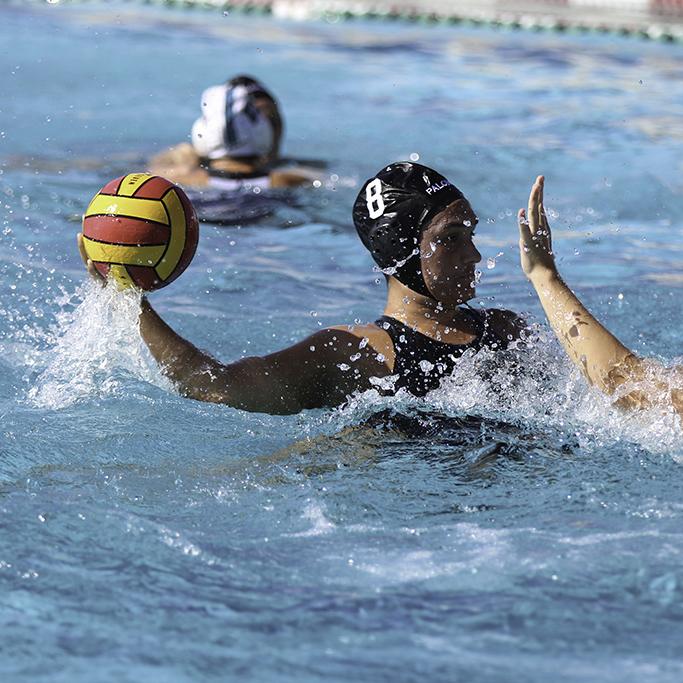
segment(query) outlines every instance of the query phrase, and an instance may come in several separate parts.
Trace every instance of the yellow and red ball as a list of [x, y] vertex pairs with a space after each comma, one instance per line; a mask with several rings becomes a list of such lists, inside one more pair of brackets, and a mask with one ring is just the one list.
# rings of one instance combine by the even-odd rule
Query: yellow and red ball
[[112, 276], [122, 288], [136, 286], [148, 292], [165, 286], [177, 278], [189, 264], [195, 253], [199, 234], [197, 217], [191, 203], [182, 189], [164, 178], [144, 173], [133, 173], [110, 181], [92, 199], [83, 217], [83, 240], [86, 253], [100, 273], [105, 277]]

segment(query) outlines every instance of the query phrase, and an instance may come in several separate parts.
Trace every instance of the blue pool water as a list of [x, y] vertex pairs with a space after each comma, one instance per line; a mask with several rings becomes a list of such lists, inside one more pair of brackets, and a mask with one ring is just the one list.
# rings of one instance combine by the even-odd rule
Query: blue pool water
[[[540, 310], [517, 266], [515, 214], [536, 174], [544, 172], [562, 272], [591, 307], [636, 351], [674, 363], [683, 353], [681, 298], [683, 291], [683, 47], [603, 37], [501, 32], [382, 23], [286, 23], [271, 19], [120, 4], [1, 4], [0, 11], [0, 197], [2, 204], [0, 263], [0, 676], [3, 681], [531, 681], [679, 682], [683, 676], [683, 430], [672, 414], [621, 414], [577, 376], [544, 326]], [[481, 219], [477, 242], [484, 257], [478, 302], [523, 311], [541, 327], [532, 348], [500, 358], [465, 358], [445, 385], [423, 402], [362, 395], [342, 409], [275, 418], [182, 399], [167, 385], [136, 335], [136, 301], [87, 284], [73, 241], [84, 206], [102, 184], [187, 135], [203, 88], [239, 71], [258, 75], [278, 94], [286, 116], [286, 154], [328, 160], [322, 187], [299, 191], [256, 224], [228, 227], [203, 225], [196, 259], [181, 279], [151, 299], [181, 334], [225, 360], [276, 350], [325, 325], [377, 318], [385, 291], [351, 228], [350, 205], [360, 182], [386, 163], [413, 154], [448, 175], [468, 194]], [[367, 420], [384, 409], [398, 413], [391, 420]]]

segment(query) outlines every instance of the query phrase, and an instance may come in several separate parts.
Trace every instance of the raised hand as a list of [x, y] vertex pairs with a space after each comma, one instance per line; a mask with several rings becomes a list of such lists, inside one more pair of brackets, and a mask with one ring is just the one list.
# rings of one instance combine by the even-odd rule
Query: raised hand
[[518, 220], [520, 236], [520, 258], [523, 271], [529, 279], [548, 274], [554, 273], [556, 270], [552, 248], [551, 233], [543, 204], [544, 176], [538, 176], [530, 192], [527, 211], [520, 209], [518, 213]]

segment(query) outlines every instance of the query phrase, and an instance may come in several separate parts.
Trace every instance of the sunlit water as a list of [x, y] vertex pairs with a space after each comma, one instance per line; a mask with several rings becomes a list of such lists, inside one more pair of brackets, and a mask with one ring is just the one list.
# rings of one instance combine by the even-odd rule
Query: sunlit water
[[[384, 24], [297, 24], [211, 13], [127, 5], [0, 6], [0, 192], [3, 206], [0, 249], [0, 672], [2, 680], [116, 681], [277, 680], [308, 681], [680, 681], [683, 676], [683, 484], [683, 432], [671, 413], [622, 414], [578, 378], [547, 329], [517, 265], [514, 215], [536, 174], [544, 172], [562, 273], [629, 346], [672, 363], [683, 354], [681, 308], [683, 289], [683, 48], [629, 40]], [[500, 357], [463, 358], [452, 377], [428, 399], [357, 397], [344, 409], [273, 418], [181, 399], [161, 375], [136, 334], [136, 300], [86, 283], [73, 238], [87, 200], [108, 178], [143, 167], [146, 156], [187, 136], [203, 88], [240, 71], [260, 76], [280, 97], [287, 124], [286, 155], [328, 160], [322, 187], [292, 194], [262, 221], [240, 227], [203, 226], [196, 259], [180, 280], [151, 298], [157, 308], [183, 335], [225, 360], [279, 349], [324, 325], [374, 319], [381, 311], [384, 287], [350, 227], [350, 206], [359, 183], [389, 161], [414, 155], [448, 175], [470, 198], [481, 219], [477, 241], [484, 257], [479, 302], [523, 311], [540, 326], [536, 342]]]

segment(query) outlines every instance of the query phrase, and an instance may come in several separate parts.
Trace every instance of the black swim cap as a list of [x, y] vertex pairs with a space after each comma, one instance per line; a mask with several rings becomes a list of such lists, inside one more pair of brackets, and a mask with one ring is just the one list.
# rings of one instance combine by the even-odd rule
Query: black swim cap
[[353, 207], [353, 220], [360, 238], [380, 268], [414, 291], [432, 297], [424, 281], [420, 267], [419, 246], [422, 231], [433, 216], [455, 201], [465, 198], [462, 192], [439, 173], [425, 166], [411, 162], [397, 162], [386, 167], [364, 183]]
[[260, 81], [250, 76], [244, 75], [238, 75], [226, 81], [226, 85], [230, 88], [241, 86], [248, 88], [250, 94], [266, 97], [274, 102], [275, 102], [275, 98], [273, 96]]

